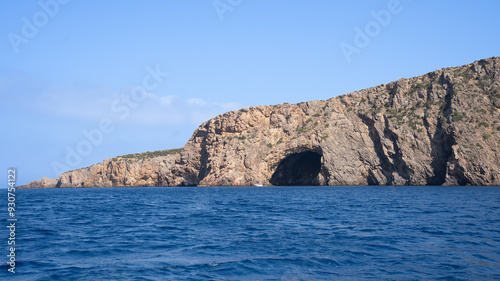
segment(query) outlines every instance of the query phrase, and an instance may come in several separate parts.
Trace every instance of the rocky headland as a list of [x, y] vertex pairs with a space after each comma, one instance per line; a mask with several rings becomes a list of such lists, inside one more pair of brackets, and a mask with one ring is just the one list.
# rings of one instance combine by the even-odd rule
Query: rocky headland
[[468, 65], [438, 70], [418, 77], [403, 79], [322, 101], [310, 101], [297, 104], [283, 104], [271, 106], [256, 106], [222, 114], [200, 125], [182, 149], [119, 156], [88, 167], [63, 173], [56, 179], [44, 178], [18, 188], [170, 186], [334, 185], [500, 185], [500, 56], [477, 61]]

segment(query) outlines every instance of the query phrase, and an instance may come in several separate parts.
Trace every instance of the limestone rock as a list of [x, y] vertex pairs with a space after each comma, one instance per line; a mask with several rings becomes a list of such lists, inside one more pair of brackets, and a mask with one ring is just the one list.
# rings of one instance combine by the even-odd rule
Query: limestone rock
[[17, 187], [18, 188], [29, 188], [33, 189], [44, 188], [49, 188], [54, 187], [57, 185], [58, 181], [58, 179], [50, 179], [47, 177], [45, 177], [41, 179], [36, 181], [31, 182], [23, 186]]
[[272, 106], [256, 106], [222, 114], [200, 125], [183, 149], [176, 154], [147, 158], [129, 158], [117, 157], [89, 167], [64, 173], [54, 180], [43, 179], [29, 184], [25, 188], [49, 187], [177, 186], [249, 186], [257, 184], [270, 185], [500, 185], [500, 57], [481, 60], [465, 66], [437, 70], [421, 76], [397, 81], [322, 101], [310, 101], [297, 104], [283, 104]]

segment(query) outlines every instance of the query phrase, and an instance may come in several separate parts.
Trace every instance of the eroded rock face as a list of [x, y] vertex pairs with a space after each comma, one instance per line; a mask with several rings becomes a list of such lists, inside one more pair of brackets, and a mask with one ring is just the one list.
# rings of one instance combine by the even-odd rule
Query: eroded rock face
[[[283, 184], [306, 185], [500, 185], [500, 57], [476, 61], [469, 65], [435, 71], [419, 77], [404, 79], [323, 101], [312, 101], [296, 104], [284, 104], [272, 106], [256, 106], [222, 114], [202, 124], [196, 131], [179, 154], [142, 160], [134, 159], [107, 160], [95, 165], [60, 175], [55, 187], [102, 186], [173, 186], [186, 185], [209, 186], [235, 186]], [[53, 186], [53, 181], [46, 181], [35, 186]]]
[[50, 179], [47, 177], [45, 177], [41, 179], [36, 181], [31, 182], [26, 185], [17, 188], [29, 188], [33, 189], [44, 188], [51, 188], [56, 186], [58, 182], [58, 179]]

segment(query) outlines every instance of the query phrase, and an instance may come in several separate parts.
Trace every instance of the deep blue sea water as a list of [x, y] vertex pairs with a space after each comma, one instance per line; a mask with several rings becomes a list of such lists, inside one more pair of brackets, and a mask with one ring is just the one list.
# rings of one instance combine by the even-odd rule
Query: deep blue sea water
[[[7, 272], [8, 266], [0, 266], [0, 280], [500, 280], [500, 187], [248, 187], [244, 188], [109, 188], [26, 190], [17, 190], [16, 274]], [[2, 190], [1, 210], [2, 224], [0, 237], [2, 264], [6, 263], [8, 251], [7, 240], [9, 233], [7, 227], [6, 190]]]

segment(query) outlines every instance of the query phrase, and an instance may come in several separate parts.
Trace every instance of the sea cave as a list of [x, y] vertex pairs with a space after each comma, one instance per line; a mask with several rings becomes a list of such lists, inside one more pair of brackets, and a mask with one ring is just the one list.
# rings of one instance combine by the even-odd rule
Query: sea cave
[[319, 153], [311, 151], [304, 151], [306, 152], [294, 153], [284, 158], [279, 164], [270, 181], [271, 184], [277, 186], [314, 186], [319, 185], [318, 176], [321, 169], [321, 159], [322, 157]]

